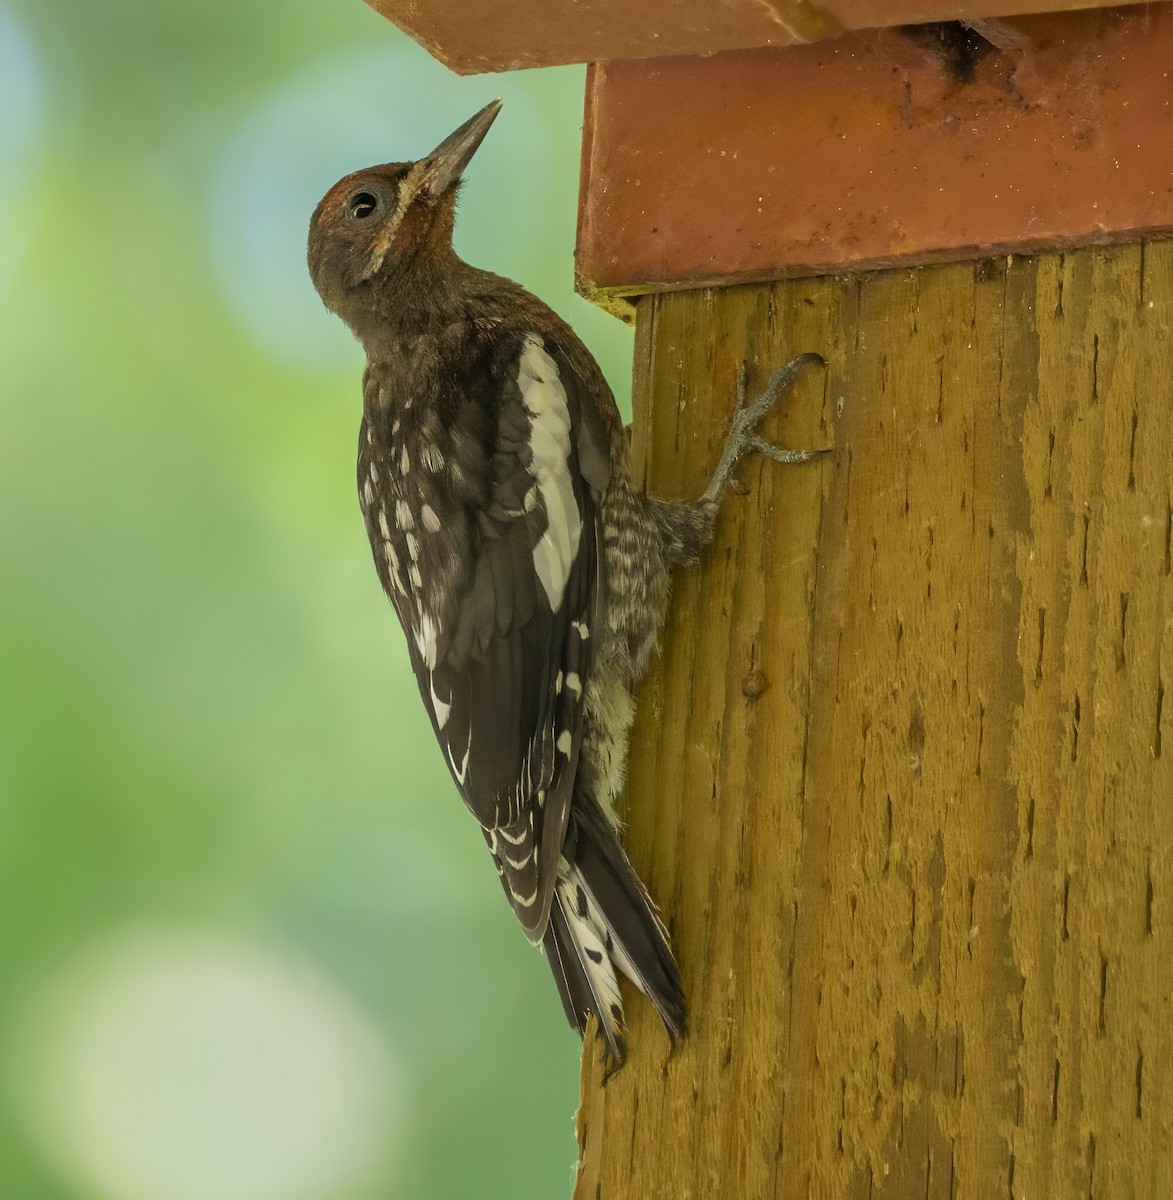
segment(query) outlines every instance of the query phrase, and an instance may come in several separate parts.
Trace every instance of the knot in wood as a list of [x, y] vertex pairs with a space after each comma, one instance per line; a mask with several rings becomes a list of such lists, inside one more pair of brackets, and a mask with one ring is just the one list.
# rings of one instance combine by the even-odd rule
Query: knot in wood
[[759, 670], [752, 670], [743, 677], [741, 684], [741, 690], [744, 697], [751, 702], [755, 701], [762, 696], [769, 686], [768, 678]]

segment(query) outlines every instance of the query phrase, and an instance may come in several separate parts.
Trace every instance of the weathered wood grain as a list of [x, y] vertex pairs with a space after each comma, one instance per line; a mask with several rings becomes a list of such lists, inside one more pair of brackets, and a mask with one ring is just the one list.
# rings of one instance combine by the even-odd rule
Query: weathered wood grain
[[679, 575], [661, 656], [640, 691], [628, 790], [629, 850], [672, 926], [692, 1007], [692, 1034], [671, 1059], [651, 1007], [630, 996], [633, 1056], [604, 1089], [593, 1048], [584, 1061], [578, 1200], [1103, 1198], [1165, 1200], [1173, 1177], [1173, 243], [644, 298], [639, 304], [634, 451], [659, 494], [697, 496], [719, 454], [740, 360], [750, 359], [759, 386], [772, 366], [803, 350], [820, 349], [830, 365], [807, 373], [766, 430], [788, 446], [834, 445], [834, 453], [800, 468], [748, 460], [703, 565]]

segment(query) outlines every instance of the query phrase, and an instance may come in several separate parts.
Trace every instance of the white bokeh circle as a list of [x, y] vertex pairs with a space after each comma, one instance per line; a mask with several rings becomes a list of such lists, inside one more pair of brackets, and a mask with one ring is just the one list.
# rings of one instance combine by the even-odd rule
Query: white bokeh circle
[[28, 1005], [22, 1027], [20, 1090], [34, 1137], [59, 1170], [108, 1200], [338, 1200], [363, 1191], [393, 1166], [394, 1134], [400, 1112], [398, 1076], [381, 1034], [351, 998], [322, 971], [292, 955], [234, 937], [209, 932], [156, 930], [126, 933], [100, 943], [43, 987]]

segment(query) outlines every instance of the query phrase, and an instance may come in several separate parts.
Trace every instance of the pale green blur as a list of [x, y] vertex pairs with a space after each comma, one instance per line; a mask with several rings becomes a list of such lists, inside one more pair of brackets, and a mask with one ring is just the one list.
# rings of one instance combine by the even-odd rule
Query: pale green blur
[[397, 625], [376, 581], [355, 497], [354, 473], [361, 353], [314, 295], [304, 269], [304, 232], [314, 203], [338, 175], [371, 162], [420, 155], [496, 94], [506, 106], [473, 164], [462, 197], [457, 246], [471, 261], [519, 279], [575, 323], [621, 394], [630, 371], [630, 332], [571, 294], [583, 78], [579, 68], [460, 80], [357, 0], [161, 3], [156, 0], [0, 0], [0, 614], [0, 1196], [16, 1199], [209, 1200], [555, 1197], [570, 1194], [578, 1052], [544, 963], [513, 922], [476, 827], [454, 794], [421, 708]]

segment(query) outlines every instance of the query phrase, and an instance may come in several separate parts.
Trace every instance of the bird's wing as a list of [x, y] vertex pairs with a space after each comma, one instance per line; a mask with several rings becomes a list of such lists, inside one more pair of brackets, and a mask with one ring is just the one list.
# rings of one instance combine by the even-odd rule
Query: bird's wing
[[[465, 568], [448, 574], [449, 586], [424, 597], [426, 636], [411, 647], [420, 689], [455, 782], [484, 831], [509, 901], [531, 940], [544, 936], [572, 798], [582, 733], [582, 704], [598, 611], [601, 529], [599, 508], [610, 462], [583, 408], [590, 408], [569, 362], [540, 336], [533, 333], [498, 345], [488, 374], [494, 394], [463, 399], [482, 408], [482, 437], [455, 436], [477, 425], [456, 412], [450, 432], [454, 466], [468, 479], [480, 475], [485, 485], [468, 491]], [[444, 578], [443, 563], [430, 575]]]

